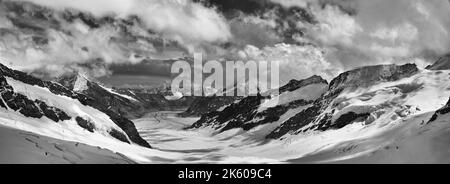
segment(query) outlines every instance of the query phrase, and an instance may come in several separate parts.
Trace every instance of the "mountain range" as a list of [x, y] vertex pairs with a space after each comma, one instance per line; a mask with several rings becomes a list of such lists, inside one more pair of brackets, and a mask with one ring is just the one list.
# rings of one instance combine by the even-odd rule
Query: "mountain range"
[[[444, 55], [426, 68], [420, 68], [415, 64], [390, 64], [358, 67], [342, 73], [329, 80], [317, 75], [302, 79], [293, 79], [278, 88], [260, 92], [256, 95], [242, 97], [213, 95], [202, 97], [174, 96], [169, 88], [148, 89], [144, 88], [108, 87], [97, 79], [115, 72], [130, 75], [167, 76], [168, 66], [177, 59], [154, 59], [171, 57], [172, 52], [188, 52], [179, 42], [167, 40], [159, 33], [146, 29], [141, 17], [133, 16], [117, 19], [111, 16], [97, 17], [85, 12], [69, 9], [58, 11], [28, 2], [8, 1], [0, 0], [0, 115], [0, 163], [250, 163], [450, 163], [448, 142], [450, 135], [450, 55]], [[298, 22], [315, 25], [316, 21], [309, 11], [299, 7], [285, 8], [271, 1], [246, 0], [242, 1], [194, 0], [206, 7], [214, 7], [235, 24], [246, 23], [237, 21], [245, 15], [258, 17], [260, 21], [273, 19], [273, 28], [283, 42], [303, 46], [296, 37], [306, 36]], [[254, 43], [263, 43], [266, 38], [254, 38]], [[233, 43], [222, 43], [221, 48], [228, 49]]]

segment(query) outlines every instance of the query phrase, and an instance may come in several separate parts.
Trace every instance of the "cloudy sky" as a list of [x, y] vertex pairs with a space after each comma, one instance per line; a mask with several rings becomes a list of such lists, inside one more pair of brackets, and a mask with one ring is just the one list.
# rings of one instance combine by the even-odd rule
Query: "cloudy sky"
[[[261, 60], [280, 61], [282, 77], [284, 80], [305, 78], [315, 74], [320, 75], [329, 80], [341, 72], [359, 66], [392, 63], [400, 64], [414, 62], [423, 67], [442, 55], [450, 52], [450, 2], [446, 0], [94, 0], [15, 0], [31, 2], [60, 11], [71, 9], [88, 12], [98, 19], [107, 16], [117, 19], [126, 19], [133, 15], [140, 18], [143, 29], [148, 30], [170, 43], [175, 43], [171, 49], [154, 49], [158, 47], [153, 43], [145, 45], [154, 50], [150, 52], [131, 51], [150, 58], [160, 58], [164, 59], [188, 56], [195, 52], [203, 52], [208, 59]], [[108, 48], [80, 59], [72, 43], [64, 55], [51, 53], [47, 50], [38, 54], [41, 59], [36, 62], [35, 55], [28, 52], [29, 57], [23, 59], [40, 65], [49, 63], [54, 67], [62, 66], [66, 67], [72, 63], [81, 64], [89, 64], [94, 57], [103, 59], [108, 71], [110, 65], [135, 65], [138, 69], [140, 60], [130, 59], [130, 46], [111, 47], [109, 41], [98, 47], [99, 41], [90, 41], [94, 52], [96, 48]], [[92, 28], [86, 28], [84, 34], [91, 35], [95, 33], [103, 35], [110, 27]], [[0, 28], [8, 26], [7, 21], [0, 16]], [[62, 42], [51, 42], [53, 48], [61, 48]], [[148, 75], [165, 76], [158, 71], [150, 71]], [[2, 41], [0, 48], [8, 48], [8, 42]], [[103, 72], [101, 76], [109, 75], [115, 71]], [[3, 49], [3, 55], [10, 56], [15, 54], [8, 53]], [[83, 35], [83, 41], [94, 39]], [[36, 66], [22, 63], [21, 66]], [[115, 32], [109, 32], [113, 36], [117, 36]], [[64, 58], [65, 54], [72, 58]]]

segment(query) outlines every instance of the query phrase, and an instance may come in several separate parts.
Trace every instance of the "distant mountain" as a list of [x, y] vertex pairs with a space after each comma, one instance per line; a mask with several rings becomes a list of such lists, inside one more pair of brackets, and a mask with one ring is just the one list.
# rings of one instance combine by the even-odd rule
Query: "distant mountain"
[[[362, 122], [370, 123], [372, 116], [374, 110], [370, 107], [360, 106], [350, 106], [351, 99], [347, 99], [345, 96], [346, 93], [350, 93], [359, 89], [366, 89], [380, 83], [397, 81], [404, 78], [410, 77], [418, 73], [418, 68], [413, 64], [407, 64], [402, 66], [392, 65], [383, 65], [363, 67], [341, 74], [330, 82], [327, 92], [317, 99], [311, 107], [295, 115], [267, 136], [267, 138], [277, 139], [289, 133], [297, 133], [309, 131], [325, 131], [331, 129], [338, 129], [355, 122]], [[361, 94], [367, 95], [367, 99], [359, 99], [362, 100], [369, 100], [376, 94]], [[375, 109], [378, 107], [371, 107]]]
[[[134, 143], [146, 147], [151, 147], [146, 141], [141, 138], [132, 122], [126, 118], [115, 112], [108, 106], [98, 102], [98, 100], [71, 90], [57, 83], [44, 81], [19, 71], [13, 70], [1, 64], [0, 65], [0, 87], [1, 97], [0, 106], [6, 110], [1, 113], [2, 117], [14, 115], [15, 116], [24, 116], [19, 118], [7, 118], [14, 121], [34, 119], [44, 122], [52, 122], [56, 124], [60, 122], [70, 122], [75, 124], [89, 132], [105, 136], [109, 136], [126, 143]], [[85, 89], [85, 85], [78, 81], [77, 90]], [[75, 130], [67, 129], [67, 132]]]
[[433, 64], [429, 66], [428, 65], [426, 69], [431, 70], [450, 70], [450, 54], [448, 54], [446, 55], [441, 57]]
[[132, 119], [139, 118], [151, 112], [158, 111], [166, 111], [183, 110], [187, 108], [193, 100], [189, 97], [183, 97], [182, 99], [174, 100], [169, 100], [165, 97], [170, 95], [170, 91], [166, 91], [160, 90], [155, 92], [154, 90], [136, 89], [112, 89], [105, 87], [98, 83], [88, 79], [88, 77], [76, 73], [74, 74], [66, 75], [57, 79], [56, 81], [69, 89], [85, 95], [92, 98], [96, 103], [106, 107], [110, 110], [125, 117]]
[[[238, 128], [250, 132], [259, 139], [277, 139], [304, 132], [319, 131], [325, 131], [333, 129], [339, 129], [356, 122], [363, 122], [369, 124], [385, 116], [392, 118], [410, 114], [422, 108], [421, 104], [408, 104], [402, 101], [411, 98], [416, 98], [415, 93], [423, 88], [424, 84], [407, 81], [398, 84], [394, 82], [404, 79], [422, 75], [414, 63], [400, 66], [394, 65], [383, 65], [363, 67], [343, 73], [334, 79], [329, 84], [323, 79], [317, 76], [298, 81], [293, 81], [279, 89], [281, 95], [269, 97], [257, 96], [245, 98], [219, 111], [212, 112], [205, 115], [190, 128], [212, 127], [220, 132]], [[378, 90], [372, 88], [383, 84], [387, 86]], [[387, 92], [385, 98], [377, 97]], [[387, 94], [393, 93], [391, 97]], [[400, 98], [395, 100], [391, 98]]]
[[225, 96], [208, 96], [206, 97], [198, 97], [193, 100], [191, 104], [187, 110], [181, 114], [182, 116], [189, 117], [199, 117], [205, 114], [215, 111], [219, 110], [241, 99], [241, 97]]

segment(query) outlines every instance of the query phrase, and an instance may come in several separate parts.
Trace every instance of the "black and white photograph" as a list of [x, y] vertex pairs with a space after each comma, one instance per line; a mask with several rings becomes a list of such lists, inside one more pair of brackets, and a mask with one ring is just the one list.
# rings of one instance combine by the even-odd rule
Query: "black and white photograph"
[[[0, 0], [0, 164], [73, 164], [218, 165], [262, 165], [266, 167], [219, 174], [242, 178], [276, 178], [277, 173], [265, 168], [270, 165], [381, 164], [450, 164], [450, 0]], [[179, 179], [200, 178], [206, 182], [220, 173], [184, 168], [172, 174]]]

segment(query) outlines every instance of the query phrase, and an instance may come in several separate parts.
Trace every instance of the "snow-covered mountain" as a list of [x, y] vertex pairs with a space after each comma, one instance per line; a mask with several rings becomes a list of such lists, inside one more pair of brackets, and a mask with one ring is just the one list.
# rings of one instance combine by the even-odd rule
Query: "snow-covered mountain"
[[[233, 104], [221, 111], [213, 112], [204, 116], [189, 129], [204, 132], [228, 144], [223, 153], [232, 155], [253, 156], [261, 158], [285, 160], [291, 163], [450, 163], [448, 156], [448, 137], [450, 137], [448, 115], [449, 109], [450, 83], [450, 70], [438, 70], [418, 69], [413, 63], [401, 66], [391, 65], [384, 65], [364, 67], [343, 73], [331, 81], [329, 85], [323, 82], [324, 90], [316, 99], [304, 106], [300, 106], [285, 113], [282, 110], [262, 113], [270, 109], [263, 103], [270, 103], [270, 99], [265, 99], [261, 97], [249, 97]], [[287, 93], [283, 91], [279, 98], [282, 99]], [[271, 122], [271, 115], [279, 112], [279, 116], [275, 115]], [[307, 95], [312, 93], [303, 92], [297, 94]], [[306, 86], [293, 91], [302, 91]], [[274, 109], [284, 109], [275, 105]], [[278, 103], [283, 105], [283, 99]]]
[[150, 112], [159, 111], [165, 111], [183, 109], [187, 107], [194, 100], [189, 97], [185, 97], [177, 100], [169, 100], [165, 98], [166, 94], [162, 91], [154, 92], [150, 92], [145, 90], [133, 89], [111, 89], [100, 84], [79, 73], [74, 74], [68, 74], [57, 79], [56, 81], [69, 89], [92, 98], [96, 104], [100, 104], [106, 107], [110, 110], [127, 118], [132, 119], [139, 118]]
[[431, 65], [426, 68], [426, 69], [433, 70], [449, 70], [450, 68], [450, 54], [446, 54], [448, 55], [442, 56], [442, 57], [438, 59], [438, 61]]
[[[108, 75], [113, 71], [140, 76], [168, 76], [171, 64], [179, 58], [192, 64], [194, 59], [183, 55], [191, 52], [190, 44], [146, 25], [145, 17], [113, 15], [107, 14], [100, 16], [70, 8], [57, 9], [24, 1], [0, 0], [0, 163], [280, 163], [450, 163], [448, 140], [450, 135], [450, 55], [443, 56], [434, 64], [420, 70], [415, 64], [366, 66], [342, 73], [329, 82], [327, 76], [314, 76], [300, 80], [293, 80], [278, 89], [279, 94], [271, 90], [247, 97], [184, 97], [172, 94], [169, 90], [128, 89], [131, 85], [124, 85], [127, 89], [109, 88], [89, 76], [97, 77]], [[269, 0], [192, 0], [200, 5], [223, 15], [234, 34], [231, 40], [215, 43], [197, 43], [209, 57], [249, 58], [253, 55], [272, 61], [288, 53], [288, 60], [306, 60], [301, 62], [286, 62], [288, 67], [309, 63], [311, 58], [326, 61], [321, 49], [311, 49], [327, 43], [317, 44], [305, 28], [312, 26], [325, 30], [334, 29], [336, 25], [320, 24], [316, 16], [323, 11], [312, 12], [306, 7], [286, 7]], [[337, 23], [353, 16], [342, 7], [334, 9], [325, 4], [321, 7], [332, 12], [325, 15], [328, 19], [345, 12], [345, 17], [336, 17]], [[297, 49], [308, 45], [313, 54], [289, 55], [306, 51], [293, 49], [294, 45]], [[327, 61], [314, 67], [330, 69]], [[288, 73], [303, 72], [295, 66]], [[58, 78], [52, 82], [42, 80]], [[187, 9], [185, 13], [194, 13]]]
[[[170, 117], [156, 114], [154, 120], [144, 119], [135, 121], [141, 135], [157, 149], [144, 149], [132, 140], [133, 132], [119, 124], [114, 113], [94, 103], [91, 97], [70, 90], [54, 82], [46, 82], [3, 66], [1, 71], [3, 76], [0, 115], [1, 131], [10, 136], [9, 141], [0, 141], [0, 144], [13, 151], [1, 153], [8, 155], [20, 146], [27, 148], [32, 145], [24, 154], [27, 158], [40, 160], [44, 163], [83, 163], [87, 162], [106, 163], [197, 162], [240, 163], [250, 161], [254, 163], [268, 162], [315, 163], [430, 163], [447, 162], [446, 157], [434, 155], [444, 153], [446, 149], [434, 144], [445, 144], [442, 140], [446, 140], [448, 123], [448, 99], [450, 95], [450, 71], [446, 70], [435, 71], [418, 69], [415, 65], [408, 64], [403, 66], [387, 65], [364, 67], [343, 73], [329, 83], [317, 75], [303, 80], [293, 80], [279, 89], [280, 95], [263, 94], [244, 98], [216, 111], [207, 114], [191, 125], [192, 118]], [[75, 89], [86, 89], [79, 84]]]
[[[109, 107], [99, 103], [90, 97], [70, 90], [58, 83], [43, 81], [19, 71], [13, 70], [1, 64], [0, 65], [1, 95], [2, 118], [8, 119], [12, 122], [21, 121], [21, 123], [32, 122], [40, 122], [37, 124], [28, 124], [20, 126], [34, 126], [42, 132], [50, 131], [55, 128], [64, 124], [70, 127], [63, 128], [60, 130], [69, 132], [73, 131], [78, 133], [84, 130], [98, 136], [110, 137], [128, 143], [136, 144], [147, 147], [151, 146], [140, 137], [133, 123], [129, 120], [109, 109]], [[72, 129], [74, 125], [76, 125], [76, 130]], [[47, 130], [44, 125], [49, 125]]]
[[[209, 113], [205, 115], [190, 128], [198, 128], [207, 126], [211, 126], [223, 132], [235, 128], [241, 128], [245, 130], [249, 130], [262, 125], [268, 125], [264, 130], [266, 134], [278, 126], [278, 122], [283, 122], [292, 116], [307, 108], [326, 91], [328, 84], [325, 80], [318, 76], [312, 76], [314, 77], [299, 81], [293, 80], [278, 90], [280, 94], [277, 96], [273, 96], [269, 94], [250, 96], [228, 106], [221, 110]], [[270, 91], [265, 93], [271, 93]]]
[[[449, 79], [446, 71], [439, 71], [419, 70], [413, 63], [400, 66], [394, 65], [384, 65], [363, 67], [343, 73], [331, 81], [329, 85], [319, 77], [313, 77], [299, 82], [293, 81], [280, 89], [281, 95], [267, 99], [260, 96], [248, 97], [220, 111], [206, 114], [190, 128], [211, 127], [221, 132], [236, 128], [255, 133], [260, 137], [271, 139], [285, 138], [301, 134], [306, 134], [312, 132], [324, 132], [330, 130], [336, 130], [352, 124], [362, 124], [368, 126], [375, 122], [387, 123], [416, 114], [433, 111], [439, 108], [449, 95]], [[279, 99], [279, 104], [269, 105], [273, 99]], [[296, 87], [289, 90], [283, 90], [292, 86]], [[292, 85], [297, 82], [303, 85]]]
[[181, 114], [182, 116], [189, 117], [199, 117], [205, 114], [215, 111], [219, 110], [239, 100], [243, 98], [242, 97], [234, 96], [208, 96], [204, 97], [198, 97], [193, 100], [190, 105], [188, 109]]

